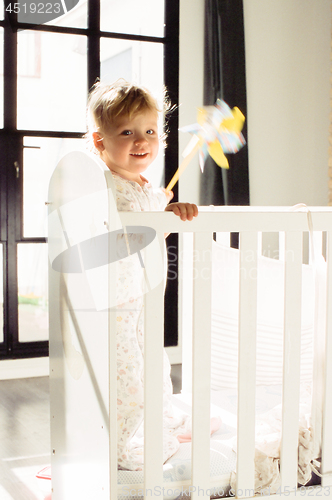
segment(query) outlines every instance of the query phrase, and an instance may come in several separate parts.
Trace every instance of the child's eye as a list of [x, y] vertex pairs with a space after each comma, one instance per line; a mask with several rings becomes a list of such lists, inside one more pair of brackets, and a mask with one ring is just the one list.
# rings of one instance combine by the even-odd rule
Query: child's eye
[[152, 129], [148, 129], [150, 130], [147, 130], [147, 134], [151, 135], [155, 133], [154, 132]]
[[123, 130], [121, 134], [123, 135], [127, 135], [125, 136], [130, 135], [133, 133], [129, 130], [124, 130], [124, 132]]

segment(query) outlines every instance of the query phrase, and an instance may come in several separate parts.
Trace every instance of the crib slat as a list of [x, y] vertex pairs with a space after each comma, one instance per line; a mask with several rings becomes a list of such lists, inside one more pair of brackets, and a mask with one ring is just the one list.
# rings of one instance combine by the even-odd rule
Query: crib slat
[[299, 431], [299, 406], [300, 384], [301, 338], [301, 305], [302, 283], [302, 232], [286, 232], [285, 237], [285, 298], [284, 321], [284, 350], [283, 373], [283, 396], [282, 419], [282, 437], [280, 458], [281, 478], [281, 489], [297, 487], [297, 466]]
[[[116, 320], [117, 314], [115, 305], [116, 303], [116, 284], [117, 276], [116, 265], [108, 265], [108, 302], [109, 306], [108, 313], [108, 345], [109, 367], [109, 371], [108, 375], [109, 379], [109, 463], [109, 498], [117, 498], [118, 491], [117, 490], [118, 465], [117, 450], [117, 355]], [[113, 221], [113, 216], [112, 205], [110, 205], [110, 211], [108, 220]], [[112, 244], [110, 240], [110, 249]]]
[[194, 262], [193, 309], [193, 365], [192, 420], [192, 480], [193, 490], [191, 494], [191, 500], [209, 498], [208, 491], [210, 487], [210, 415], [211, 357], [211, 275], [212, 233], [195, 233], [194, 238], [194, 252], [195, 258]]
[[193, 310], [193, 233], [184, 233], [179, 236], [179, 253], [182, 257], [179, 263], [179, 311], [178, 311], [181, 328], [179, 335], [179, 342], [182, 346], [182, 351], [186, 354], [182, 358], [182, 392], [192, 394], [192, 332]]
[[322, 449], [322, 474], [323, 472], [322, 483], [323, 487], [332, 487], [332, 449], [331, 445], [332, 441], [332, 428], [331, 424], [332, 420], [332, 231], [327, 232], [327, 321], [326, 342], [325, 365], [325, 387], [324, 402], [325, 402], [323, 418]]
[[[322, 255], [323, 247], [323, 236], [322, 232], [314, 231], [312, 233], [312, 237], [313, 241], [312, 242], [312, 246], [309, 246], [309, 262], [312, 264], [316, 256]], [[314, 252], [314, 255], [311, 254]]]
[[313, 245], [311, 245], [312, 263], [314, 265], [315, 299], [314, 334], [314, 339], [313, 343], [314, 347], [313, 372], [312, 399], [311, 424], [313, 431], [313, 447], [314, 459], [320, 456], [322, 440], [323, 416], [324, 398], [325, 376], [326, 332], [326, 304], [327, 296], [326, 281], [327, 277], [326, 272], [326, 265], [322, 256], [322, 241], [323, 243], [322, 233], [313, 232]]
[[[116, 335], [114, 334], [116, 331], [116, 311], [112, 310], [109, 310], [109, 389], [109, 472], [110, 470], [109, 480], [110, 498], [117, 498], [117, 477], [118, 473], [117, 456], [117, 361], [116, 357], [117, 349]], [[115, 304], [116, 300], [111, 303]], [[111, 284], [113, 281], [109, 280]]]
[[240, 236], [240, 284], [239, 307], [239, 336], [238, 401], [237, 459], [237, 496], [245, 496], [245, 491], [252, 491], [254, 487], [254, 464], [255, 442], [255, 415], [256, 339], [257, 299], [257, 263], [258, 241], [257, 233], [251, 232], [242, 232]]
[[[145, 494], [144, 498], [155, 498], [153, 492], [159, 491], [163, 484], [163, 392], [161, 389], [163, 386], [163, 340], [164, 318], [164, 284], [162, 280], [159, 285], [145, 295], [145, 320], [144, 343], [144, 490]], [[160, 261], [155, 259], [154, 253], [155, 249], [151, 245], [145, 248], [145, 263], [149, 263], [150, 268], [149, 272], [151, 276], [151, 266], [155, 264], [155, 276], [159, 273], [158, 265], [160, 265]], [[162, 233], [157, 234], [162, 255], [162, 263], [164, 256], [164, 237]]]

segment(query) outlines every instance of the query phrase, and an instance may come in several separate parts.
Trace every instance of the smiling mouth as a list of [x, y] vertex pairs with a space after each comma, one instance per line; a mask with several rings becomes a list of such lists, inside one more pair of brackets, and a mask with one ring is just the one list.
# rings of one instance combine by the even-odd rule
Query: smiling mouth
[[147, 155], [148, 153], [146, 152], [144, 153], [132, 153], [131, 156], [138, 157], [143, 157]]

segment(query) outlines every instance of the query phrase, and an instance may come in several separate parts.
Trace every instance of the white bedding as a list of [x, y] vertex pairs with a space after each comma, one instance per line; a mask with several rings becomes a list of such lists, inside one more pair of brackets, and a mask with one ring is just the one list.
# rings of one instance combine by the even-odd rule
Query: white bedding
[[[238, 321], [239, 299], [239, 251], [214, 242], [213, 247], [212, 319], [211, 384], [212, 389], [217, 390], [229, 387], [236, 387], [237, 383], [238, 363]], [[256, 362], [256, 384], [261, 385], [277, 385], [282, 383], [283, 363], [283, 330], [284, 308], [284, 262], [259, 255], [257, 269], [253, 267], [252, 271], [253, 277], [257, 276], [257, 339]], [[314, 268], [309, 265], [302, 265], [302, 320], [301, 343], [301, 382], [311, 382], [313, 378], [313, 367], [314, 291]]]
[[[211, 438], [210, 454], [211, 466], [211, 497], [223, 497], [229, 492], [231, 485], [235, 480], [234, 472], [236, 468], [236, 454], [234, 450], [236, 433], [237, 393], [235, 389], [228, 388], [221, 391], [212, 391], [211, 416], [220, 416], [222, 420], [222, 426]], [[191, 443], [182, 443], [174, 456], [170, 458], [164, 466], [164, 487], [155, 493], [168, 500], [174, 500], [186, 492], [192, 491], [191, 480]], [[142, 500], [144, 491], [144, 472], [118, 471], [118, 500]], [[256, 410], [257, 418], [278, 407], [281, 402], [281, 385], [277, 386], [257, 386], [256, 395]], [[190, 394], [173, 395], [173, 405], [176, 411], [180, 411], [190, 413]], [[310, 396], [307, 392], [301, 400], [304, 405], [308, 404]], [[264, 432], [269, 432], [269, 428], [265, 427]]]
[[[226, 496], [231, 488], [235, 489], [236, 473], [236, 453], [237, 401], [237, 393], [235, 389], [228, 388], [221, 391], [212, 391], [211, 398], [211, 417], [219, 416], [222, 420], [222, 424], [218, 431], [212, 435], [210, 442], [210, 488], [209, 495], [213, 498], [218, 498]], [[281, 431], [281, 414], [280, 407], [282, 390], [281, 386], [256, 386], [256, 477], [255, 486], [258, 492], [268, 487], [271, 493], [279, 487], [279, 474], [278, 459]], [[190, 498], [190, 494], [193, 490], [191, 479], [191, 443], [181, 443], [178, 450], [164, 465], [164, 484], [158, 490], [154, 491], [155, 495], [166, 500], [175, 500], [182, 497]], [[118, 500], [143, 500], [144, 492], [144, 471], [138, 471], [118, 470]], [[299, 482], [304, 484], [311, 477], [311, 469], [309, 463], [312, 457], [312, 451], [305, 445], [312, 444], [311, 437], [300, 431], [300, 439], [301, 445], [299, 451], [300, 462], [299, 473]], [[305, 430], [308, 420], [311, 396], [308, 386], [302, 386], [300, 429]], [[191, 413], [191, 394], [173, 395], [172, 403], [175, 412]], [[152, 492], [147, 492], [147, 497], [152, 496]], [[82, 465], [79, 472], [82, 473]]]

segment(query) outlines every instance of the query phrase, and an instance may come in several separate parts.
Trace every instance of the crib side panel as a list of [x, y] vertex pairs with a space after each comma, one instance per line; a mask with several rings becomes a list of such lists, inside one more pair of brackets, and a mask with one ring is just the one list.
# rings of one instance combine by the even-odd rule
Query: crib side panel
[[[107, 378], [103, 376], [108, 370], [107, 361], [101, 358], [99, 348], [107, 353], [107, 339], [101, 337], [107, 326], [107, 315], [103, 313], [76, 313], [74, 318], [70, 320], [70, 312], [66, 309], [60, 310], [53, 306], [50, 312], [52, 342], [50, 344], [51, 443], [52, 449], [52, 499], [57, 500], [70, 500], [78, 497], [87, 500], [93, 498], [103, 500], [108, 497], [109, 456], [108, 443], [108, 410], [107, 395], [108, 391]], [[58, 321], [59, 316], [64, 316], [64, 321]]]
[[[50, 357], [50, 391], [52, 466], [52, 500], [70, 500], [74, 498], [104, 500], [109, 498], [109, 406], [108, 389], [108, 311], [97, 311], [87, 276], [81, 271], [79, 259], [72, 252], [78, 242], [105, 231], [104, 222], [107, 218], [107, 190], [103, 172], [83, 154], [71, 154], [60, 162], [52, 178], [49, 193], [50, 206], [49, 237]], [[62, 263], [59, 268], [54, 263], [58, 257]]]
[[[310, 298], [310, 314], [314, 315], [314, 288], [317, 297], [317, 286], [314, 286], [313, 279], [315, 272], [303, 265], [302, 248], [303, 233], [308, 234], [308, 222], [306, 213], [289, 213], [285, 219], [285, 213], [278, 214], [275, 209], [271, 220], [269, 210], [264, 213], [262, 209], [257, 217], [249, 212], [245, 216], [247, 226], [246, 230], [275, 232], [280, 231], [284, 232], [286, 243], [286, 249], [280, 249], [281, 263], [286, 260], [285, 295], [285, 322], [283, 402], [283, 419], [281, 462], [282, 489], [287, 495], [296, 496], [297, 480], [299, 433], [299, 416], [301, 332], [301, 324], [307, 327], [308, 314], [302, 312], [301, 293], [305, 294], [307, 289], [302, 287], [310, 285], [312, 293], [308, 294]], [[327, 257], [329, 268], [327, 304], [327, 337], [324, 355], [314, 362], [319, 363], [324, 373], [324, 382], [320, 387], [324, 386], [325, 393], [323, 407], [318, 409], [318, 413], [323, 411], [322, 472], [323, 472], [322, 485], [328, 487], [332, 486], [332, 450], [331, 446], [332, 436], [331, 432], [332, 410], [332, 338], [332, 295], [331, 291], [332, 283], [332, 267], [330, 263], [332, 258], [332, 252], [331, 211], [315, 209], [309, 209], [312, 213], [314, 231], [328, 231], [328, 253]], [[224, 219], [220, 218], [212, 228], [219, 230], [231, 230], [243, 229], [244, 219], [241, 221], [235, 216], [236, 223], [232, 226], [232, 214], [227, 220], [228, 213]], [[306, 488], [302, 487], [298, 493], [302, 496], [318, 496], [322, 494], [321, 490], [314, 491], [313, 487]], [[248, 470], [247, 451], [242, 452], [238, 450], [241, 456], [239, 460], [243, 460], [243, 468]], [[321, 260], [322, 248], [322, 235], [314, 233], [314, 240], [319, 240], [319, 254]], [[248, 473], [249, 482], [245, 480], [241, 483], [248, 489], [251, 481]], [[239, 416], [246, 419], [245, 412], [240, 410]], [[246, 449], [245, 437], [239, 437]], [[308, 303], [309, 298], [305, 298], [304, 305]], [[316, 314], [321, 314], [322, 306]], [[315, 430], [320, 433], [320, 425]], [[246, 477], [244, 471], [241, 481]], [[205, 221], [210, 230], [209, 221]], [[323, 494], [328, 495], [328, 488]], [[303, 275], [303, 286], [300, 285]]]

